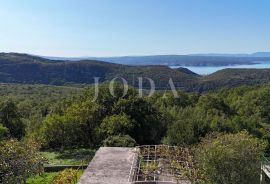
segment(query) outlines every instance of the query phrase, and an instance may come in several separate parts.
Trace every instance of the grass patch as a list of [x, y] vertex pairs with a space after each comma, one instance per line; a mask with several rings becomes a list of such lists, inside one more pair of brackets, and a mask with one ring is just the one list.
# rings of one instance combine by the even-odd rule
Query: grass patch
[[[27, 179], [26, 184], [52, 184], [55, 177], [61, 173], [62, 172], [52, 172], [48, 173], [44, 173], [41, 175], [37, 175]], [[84, 172], [83, 170], [79, 170], [77, 173], [77, 178], [79, 179], [83, 173]]]
[[41, 175], [40, 176], [38, 175], [32, 177], [27, 179], [26, 183], [29, 184], [51, 184], [53, 181], [54, 177], [55, 177], [61, 172], [53, 172], [49, 173], [44, 173]]
[[47, 164], [50, 165], [76, 165], [87, 164], [90, 162], [94, 155], [96, 151], [92, 149], [69, 149], [71, 150], [57, 151], [44, 151], [40, 152], [43, 157], [47, 160]]

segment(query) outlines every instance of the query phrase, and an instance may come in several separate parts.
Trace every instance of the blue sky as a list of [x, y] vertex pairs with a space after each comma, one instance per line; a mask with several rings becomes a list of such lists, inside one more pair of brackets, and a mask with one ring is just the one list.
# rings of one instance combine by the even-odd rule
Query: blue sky
[[173, 54], [212, 53], [249, 53], [259, 51], [270, 51], [270, 0], [264, 0], [46, 0], [42, 1], [34, 0], [0, 0], [0, 52], [18, 52], [52, 56], [109, 56], [132, 55]]

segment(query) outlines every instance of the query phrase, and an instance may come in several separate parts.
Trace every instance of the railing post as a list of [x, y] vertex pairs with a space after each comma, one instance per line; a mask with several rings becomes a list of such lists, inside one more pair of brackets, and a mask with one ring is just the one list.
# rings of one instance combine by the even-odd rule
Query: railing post
[[260, 174], [260, 184], [264, 184], [265, 182], [265, 175], [263, 170], [264, 162], [264, 155], [261, 155], [261, 165], [260, 169], [261, 167]]
[[265, 174], [263, 170], [263, 164], [261, 161], [261, 166], [260, 179], [260, 184], [265, 184]]

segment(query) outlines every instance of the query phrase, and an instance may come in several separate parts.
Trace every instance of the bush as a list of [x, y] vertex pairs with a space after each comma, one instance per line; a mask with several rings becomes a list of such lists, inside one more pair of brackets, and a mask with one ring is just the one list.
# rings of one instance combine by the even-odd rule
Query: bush
[[1, 141], [0, 144], [0, 183], [24, 183], [28, 177], [32, 175], [37, 173], [41, 173], [43, 170], [42, 166], [43, 164], [43, 159], [39, 156], [38, 152], [38, 148], [37, 144], [33, 143], [25, 143], [19, 142], [16, 140], [9, 140], [7, 141]]
[[106, 139], [103, 141], [103, 145], [105, 146], [112, 147], [133, 147], [137, 145], [135, 140], [131, 137], [128, 135], [120, 135], [116, 136], [110, 136]]
[[245, 184], [250, 183], [259, 183], [260, 165], [260, 155], [264, 150], [266, 146], [265, 142], [260, 141], [259, 139], [255, 138], [244, 131], [236, 134], [219, 134], [214, 138], [210, 136], [204, 139], [198, 147], [196, 151], [196, 157], [198, 161], [200, 170], [204, 173], [209, 183], [217, 183], [224, 184], [229, 183], [236, 184], [241, 183]]
[[52, 183], [53, 184], [76, 184], [78, 180], [78, 171], [73, 169], [66, 169], [64, 170], [55, 177]]
[[8, 137], [9, 136], [9, 132], [8, 128], [4, 127], [1, 123], [0, 126], [0, 140], [2, 140]]

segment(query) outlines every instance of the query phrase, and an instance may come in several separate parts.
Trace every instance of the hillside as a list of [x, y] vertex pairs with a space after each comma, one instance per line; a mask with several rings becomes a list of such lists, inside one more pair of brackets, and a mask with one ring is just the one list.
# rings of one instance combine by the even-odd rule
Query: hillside
[[[197, 76], [177, 70], [172, 69], [166, 66], [133, 66], [114, 64], [100, 61], [90, 60], [69, 62], [65, 61], [51, 60], [23, 54], [16, 54], [13, 53], [9, 54], [0, 54], [0, 82], [13, 83], [43, 84], [60, 85], [72, 84], [76, 83], [83, 84], [90, 84], [94, 82], [94, 77], [100, 77], [100, 83], [117, 77], [122, 77], [126, 79], [129, 84], [137, 85], [137, 77], [148, 77], [153, 79], [158, 87], [161, 88], [167, 87], [169, 79], [172, 78], [176, 85], [184, 88], [188, 85], [190, 85], [197, 81]], [[145, 86], [150, 84], [145, 82]]]
[[[169, 88], [168, 82], [171, 77], [176, 87], [188, 91], [198, 91], [200, 92], [217, 89], [225, 87], [232, 87], [242, 85], [250, 85], [270, 82], [270, 69], [225, 69], [206, 76], [201, 76], [185, 68], [172, 69], [166, 66], [159, 65], [133, 66], [116, 64], [93, 60], [73, 61], [67, 61], [51, 60], [29, 55], [12, 53], [8, 54], [2, 53], [0, 56], [0, 82], [9, 83], [42, 84], [58, 85], [81, 84], [92, 84], [94, 81], [94, 77], [100, 77], [99, 81], [102, 82], [108, 81], [116, 77], [122, 77], [127, 80], [128, 83], [136, 87], [138, 86], [138, 77], [150, 78], [154, 80], [157, 89], [164, 89]], [[147, 89], [150, 85], [148, 80], [144, 79], [143, 82], [143, 87]]]
[[217, 89], [225, 87], [233, 87], [243, 85], [248, 85], [265, 84], [270, 83], [270, 69], [224, 69], [211, 74], [200, 78], [200, 83], [199, 87], [201, 91], [212, 89]]

